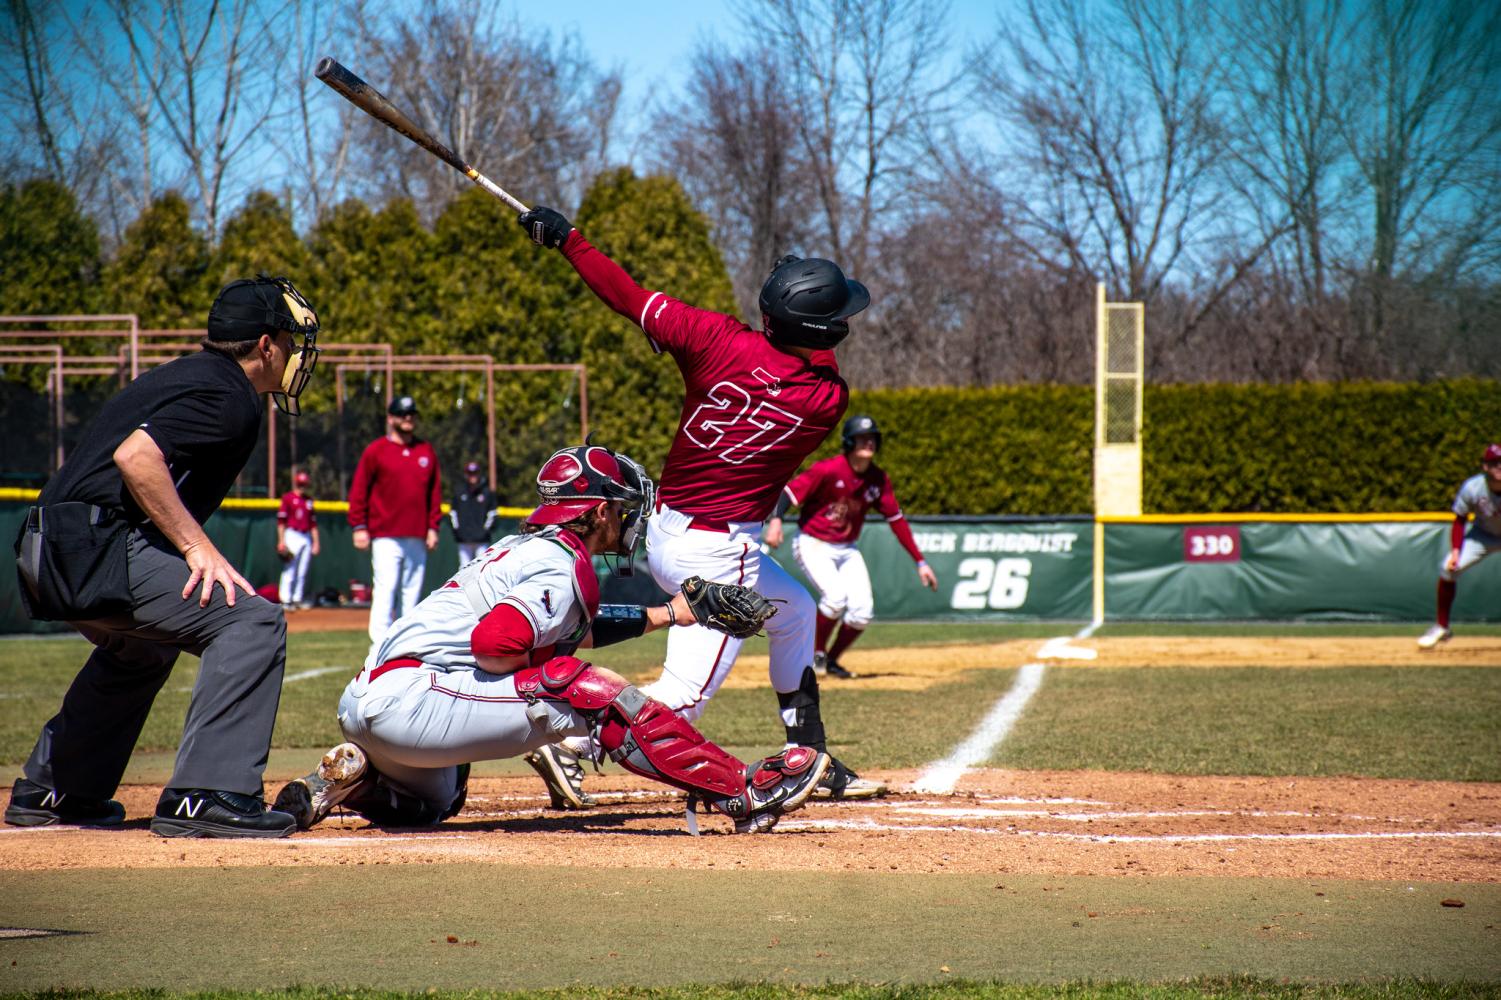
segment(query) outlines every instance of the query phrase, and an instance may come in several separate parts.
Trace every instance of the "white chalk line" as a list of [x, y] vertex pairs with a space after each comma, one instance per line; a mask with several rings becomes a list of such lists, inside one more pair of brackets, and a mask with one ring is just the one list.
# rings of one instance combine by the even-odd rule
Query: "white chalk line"
[[[1132, 819], [1217, 816], [1242, 816], [1252, 818], [1285, 817], [1300, 818], [1330, 818], [1329, 814], [1298, 811], [1271, 811], [1222, 809], [1143, 811], [1109, 811], [1066, 813], [1043, 810], [970, 809], [939, 807], [912, 807], [895, 803], [891, 809], [898, 813], [957, 819], [979, 819], [1009, 817], [1032, 818], [1045, 818], [1068, 822], [1088, 822], [1098, 819]], [[1368, 820], [1372, 817], [1353, 817], [1344, 814], [1340, 818]]]
[[[306, 670], [291, 674], [284, 675], [283, 685], [338, 672], [345, 672], [352, 677], [358, 672], [356, 668], [344, 665], [334, 665]], [[194, 690], [194, 685], [177, 686], [173, 690], [178, 693], [187, 693]]]
[[1247, 841], [1433, 839], [1501, 839], [1501, 830], [1487, 831], [1393, 831], [1302, 833], [1189, 834], [1127, 835], [1072, 833], [1068, 832], [929, 825], [890, 824], [872, 820], [820, 820], [801, 818], [782, 820], [779, 830], [854, 830], [880, 832], [924, 832], [970, 834], [985, 836], [1031, 837], [1093, 842], [1148, 843]]
[[[967, 771], [989, 759], [996, 747], [1007, 737], [1031, 698], [1040, 687], [1047, 666], [1040, 660], [1022, 665], [1012, 686], [991, 709], [973, 732], [946, 757], [929, 765], [919, 776], [913, 787], [917, 792], [946, 794], [952, 792], [959, 781]], [[1071, 638], [1084, 639], [1094, 634], [1100, 623], [1091, 622]], [[1057, 640], [1050, 640], [1044, 647], [1052, 646]], [[1066, 644], [1069, 637], [1058, 637]]]

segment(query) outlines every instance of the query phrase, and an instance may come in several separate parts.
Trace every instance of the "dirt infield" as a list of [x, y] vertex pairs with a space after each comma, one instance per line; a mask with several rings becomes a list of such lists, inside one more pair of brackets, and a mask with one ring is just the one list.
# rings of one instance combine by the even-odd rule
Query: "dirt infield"
[[723, 817], [700, 817], [701, 838], [687, 836], [681, 798], [616, 770], [594, 779], [603, 803], [591, 812], [550, 811], [536, 779], [511, 777], [476, 779], [464, 812], [434, 831], [380, 831], [354, 816], [336, 815], [316, 829], [281, 841], [190, 841], [157, 839], [145, 826], [160, 789], [141, 785], [123, 787], [120, 796], [130, 818], [122, 831], [0, 828], [0, 869], [312, 866], [473, 862], [619, 868], [987, 873], [1002, 881], [1007, 873], [1134, 876], [1181, 875], [1501, 882], [1501, 784], [1334, 779], [1171, 777], [1134, 774], [986, 771], [966, 775], [953, 796], [910, 793], [914, 772], [882, 773], [896, 792], [887, 798], [855, 804], [814, 800], [766, 836], [734, 836]]
[[[130, 818], [123, 831], [0, 828], [0, 870], [402, 864], [465, 861], [614, 868], [984, 873], [1060, 875], [1179, 875], [1501, 882], [1501, 784], [1312, 778], [1185, 777], [1087, 772], [974, 771], [962, 778], [952, 796], [912, 792], [916, 772], [882, 772], [895, 794], [866, 803], [812, 802], [768, 836], [734, 837], [724, 817], [701, 817], [702, 838], [686, 835], [681, 797], [614, 769], [590, 780], [603, 805], [584, 814], [551, 811], [535, 778], [477, 777], [464, 812], [437, 830], [387, 832], [351, 816], [336, 816], [313, 831], [274, 842], [173, 841], [153, 837], [145, 825], [160, 788], [128, 785], [119, 794]], [[1501, 637], [1460, 637], [1435, 652], [1421, 653], [1410, 638], [1195, 638], [1125, 637], [1075, 641], [1071, 646], [1094, 651], [1095, 658], [1056, 661], [1068, 669], [1155, 666], [1493, 666], [1501, 664]], [[1032, 638], [991, 644], [856, 650], [846, 659], [864, 689], [919, 690], [974, 669], [1014, 667], [1037, 660], [1045, 643]], [[366, 618], [360, 609], [318, 609], [288, 616], [294, 631], [363, 630]], [[726, 687], [758, 687], [767, 684], [764, 657], [746, 657]]]

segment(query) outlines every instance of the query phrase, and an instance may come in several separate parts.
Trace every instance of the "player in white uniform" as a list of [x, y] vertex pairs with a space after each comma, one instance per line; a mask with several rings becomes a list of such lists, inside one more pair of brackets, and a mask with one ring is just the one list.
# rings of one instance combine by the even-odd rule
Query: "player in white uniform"
[[[647, 558], [656, 583], [671, 594], [690, 576], [747, 586], [778, 603], [778, 615], [767, 623], [770, 683], [776, 693], [788, 744], [827, 748], [817, 680], [813, 667], [815, 608], [811, 595], [773, 560], [760, 558], [761, 530], [784, 485], [839, 421], [848, 403], [848, 386], [840, 376], [833, 347], [849, 333], [848, 319], [868, 306], [869, 292], [829, 260], [786, 257], [778, 261], [761, 292], [762, 325], [754, 330], [734, 316], [707, 311], [639, 286], [625, 270], [592, 245], [557, 211], [540, 206], [521, 215], [518, 220], [536, 244], [558, 249], [601, 301], [640, 327], [654, 350], [673, 357], [686, 389], [678, 428], [664, 466], [657, 510], [648, 527]], [[661, 677], [643, 690], [690, 720], [696, 720], [732, 669], [742, 642], [697, 626], [672, 631]], [[860, 778], [835, 759], [822, 792], [847, 799], [884, 793], [886, 786]]]
[[[1469, 478], [1460, 486], [1452, 506], [1455, 519], [1451, 526], [1449, 550], [1441, 562], [1437, 593], [1436, 623], [1417, 640], [1420, 649], [1431, 649], [1451, 638], [1450, 615], [1457, 590], [1457, 577], [1501, 547], [1501, 444], [1490, 444], [1482, 455], [1482, 473]], [[1475, 516], [1472, 524], [1469, 520], [1471, 513]]]
[[528, 533], [499, 540], [390, 627], [339, 701], [339, 721], [346, 741], [327, 753], [316, 772], [285, 785], [275, 801], [307, 830], [340, 803], [380, 825], [428, 826], [456, 814], [463, 804], [470, 762], [519, 756], [569, 736], [590, 737], [623, 768], [685, 790], [690, 798], [732, 818], [737, 832], [768, 831], [782, 813], [799, 807], [828, 768], [828, 754], [798, 746], [748, 766], [707, 740], [682, 718], [614, 673], [568, 654], [581, 646], [605, 644], [694, 619], [681, 593], [663, 607], [599, 607], [593, 555], [630, 554], [649, 515], [654, 486], [635, 462], [594, 445], [555, 452], [537, 476], [543, 502], [528, 518]]

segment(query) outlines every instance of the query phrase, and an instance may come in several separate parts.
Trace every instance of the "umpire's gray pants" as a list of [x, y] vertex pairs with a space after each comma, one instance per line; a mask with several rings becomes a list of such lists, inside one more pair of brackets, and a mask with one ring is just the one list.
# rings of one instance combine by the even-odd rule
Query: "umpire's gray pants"
[[181, 597], [190, 572], [180, 553], [160, 534], [131, 530], [129, 540], [130, 612], [102, 619], [71, 623], [96, 647], [66, 693], [59, 713], [46, 724], [24, 768], [25, 777], [44, 786], [83, 797], [108, 798], [115, 793], [155, 697], [166, 681], [181, 651], [202, 657], [169, 787], [212, 789], [260, 795], [285, 664], [286, 630], [283, 609], [255, 595], [237, 594], [234, 607], [226, 605], [222, 588], [216, 587], [208, 607], [199, 607], [200, 589]]

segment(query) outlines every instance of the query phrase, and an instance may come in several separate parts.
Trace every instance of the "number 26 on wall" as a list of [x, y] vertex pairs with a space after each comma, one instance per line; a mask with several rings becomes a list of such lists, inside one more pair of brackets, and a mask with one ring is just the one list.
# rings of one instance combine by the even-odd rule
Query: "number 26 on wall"
[[951, 600], [951, 607], [960, 610], [1012, 610], [1022, 607], [1026, 600], [1032, 566], [1031, 559], [1007, 558], [995, 560], [980, 557], [962, 560], [956, 573], [960, 579], [955, 586]]

